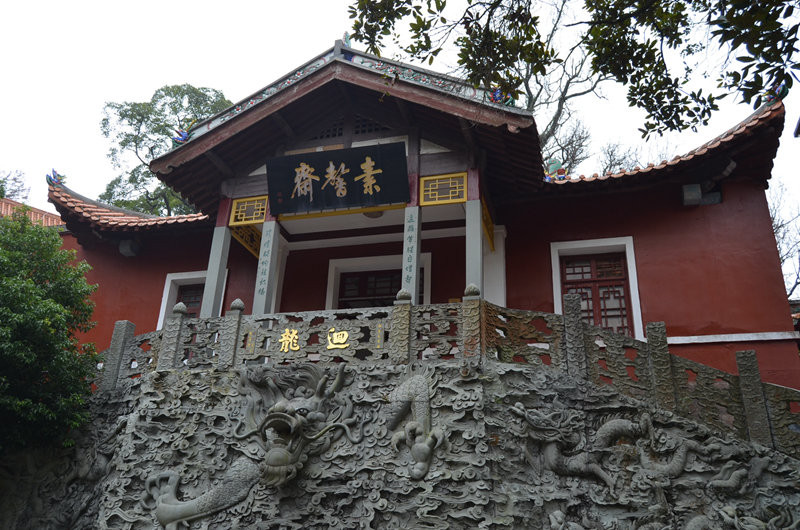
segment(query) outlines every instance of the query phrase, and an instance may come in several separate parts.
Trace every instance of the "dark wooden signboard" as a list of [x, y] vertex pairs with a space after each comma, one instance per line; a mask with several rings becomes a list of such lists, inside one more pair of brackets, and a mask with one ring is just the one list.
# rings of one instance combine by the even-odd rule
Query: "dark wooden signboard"
[[407, 203], [409, 199], [405, 144], [401, 142], [348, 149], [315, 152], [274, 158], [267, 161], [267, 172], [270, 213], [274, 215], [319, 211], [342, 208], [365, 207], [397, 203]]

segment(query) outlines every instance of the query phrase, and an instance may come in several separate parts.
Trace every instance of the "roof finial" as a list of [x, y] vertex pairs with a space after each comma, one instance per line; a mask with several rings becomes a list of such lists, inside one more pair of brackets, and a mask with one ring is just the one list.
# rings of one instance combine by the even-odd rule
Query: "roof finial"
[[46, 180], [48, 184], [56, 186], [57, 185], [62, 185], [65, 180], [65, 176], [60, 174], [54, 169], [52, 169], [52, 173], [46, 175]]

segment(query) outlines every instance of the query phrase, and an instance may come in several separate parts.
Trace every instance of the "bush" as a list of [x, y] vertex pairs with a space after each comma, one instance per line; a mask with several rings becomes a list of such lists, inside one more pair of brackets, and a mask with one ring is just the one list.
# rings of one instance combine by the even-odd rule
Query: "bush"
[[58, 229], [33, 224], [23, 212], [17, 212], [11, 216], [0, 218], [0, 426], [0, 453], [35, 445], [68, 442], [69, 429], [79, 426], [88, 419], [86, 403], [91, 391], [91, 377], [95, 372], [98, 359], [93, 345], [80, 345], [74, 334], [78, 331], [88, 331], [93, 325], [91, 318], [94, 304], [88, 299], [97, 287], [87, 284], [84, 274], [91, 268], [86, 262], [75, 263], [75, 251], [62, 250]]

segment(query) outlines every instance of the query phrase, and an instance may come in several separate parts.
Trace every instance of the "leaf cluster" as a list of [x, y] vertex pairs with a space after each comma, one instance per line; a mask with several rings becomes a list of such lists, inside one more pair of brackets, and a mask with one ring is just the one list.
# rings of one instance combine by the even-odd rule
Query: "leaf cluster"
[[[799, 0], [596, 0], [561, 0], [580, 9], [585, 20], [569, 25], [579, 31], [579, 45], [590, 59], [592, 72], [600, 79], [613, 79], [628, 87], [628, 102], [645, 110], [648, 116], [642, 130], [644, 135], [672, 130], [682, 130], [706, 123], [723, 97], [736, 93], [746, 102], [759, 105], [782, 84], [788, 90], [799, 66], [795, 56], [799, 26], [794, 11]], [[412, 58], [432, 60], [445, 46], [454, 45], [458, 52], [458, 61], [470, 82], [486, 86], [498, 86], [508, 94], [520, 94], [531, 74], [544, 75], [558, 67], [576, 48], [557, 45], [548, 37], [554, 33], [535, 15], [549, 5], [546, 0], [468, 0], [460, 15], [447, 19], [444, 14], [445, 0], [356, 0], [350, 7], [355, 39], [367, 44], [369, 51], [379, 53], [388, 37], [398, 39], [401, 20], [409, 20], [411, 28], [410, 42], [402, 50]], [[719, 75], [717, 89], [709, 93], [693, 85], [698, 63], [691, 58], [712, 46], [727, 51], [726, 67]], [[699, 62], [700, 73], [706, 78], [711, 74]], [[529, 71], [527, 79], [518, 72]]]
[[76, 263], [74, 251], [61, 250], [61, 238], [55, 228], [33, 224], [23, 210], [0, 220], [0, 425], [0, 452], [65, 440], [70, 429], [78, 426], [87, 420], [86, 401], [91, 392], [90, 384], [98, 360], [93, 345], [79, 345], [74, 332], [89, 330], [94, 324], [91, 320], [94, 305], [89, 298], [96, 286], [88, 285], [84, 276], [90, 267], [84, 262]]
[[187, 84], [165, 86], [157, 90], [148, 102], [106, 102], [100, 126], [102, 134], [112, 142], [108, 155], [113, 165], [124, 171], [108, 184], [100, 199], [115, 205], [149, 213], [169, 215], [194, 212], [194, 208], [173, 191], [159, 182], [148, 166], [150, 161], [172, 149], [172, 140], [178, 130], [187, 130], [193, 124], [220, 112], [232, 105], [219, 90], [208, 88], [200, 88]]
[[0, 198], [6, 198], [21, 201], [27, 200], [30, 187], [26, 186], [24, 174], [18, 170], [6, 170], [0, 172]]

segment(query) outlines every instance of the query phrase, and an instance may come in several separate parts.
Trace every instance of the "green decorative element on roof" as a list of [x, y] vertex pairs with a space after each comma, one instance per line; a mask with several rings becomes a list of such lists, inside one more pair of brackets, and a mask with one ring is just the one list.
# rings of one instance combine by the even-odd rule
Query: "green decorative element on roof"
[[54, 169], [52, 169], [52, 173], [46, 175], [46, 181], [51, 185], [62, 185], [66, 178], [64, 175], [60, 174]]

